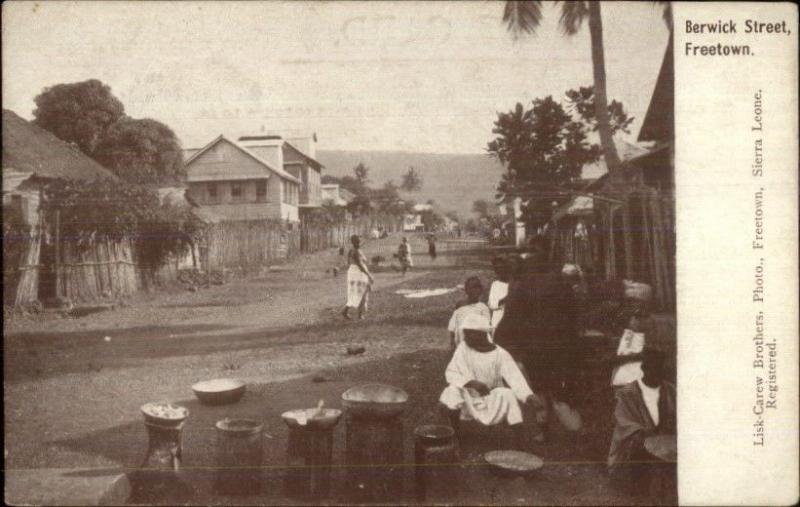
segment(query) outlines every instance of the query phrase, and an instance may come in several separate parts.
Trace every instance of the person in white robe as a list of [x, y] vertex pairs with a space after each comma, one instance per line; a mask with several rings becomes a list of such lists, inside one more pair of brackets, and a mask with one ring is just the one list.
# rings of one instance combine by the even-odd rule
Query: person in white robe
[[490, 317], [490, 308], [483, 302], [479, 300], [483, 294], [483, 285], [480, 278], [474, 276], [467, 279], [464, 284], [464, 288], [467, 298], [465, 302], [461, 302], [451, 316], [448, 326], [448, 330], [453, 348], [456, 348], [463, 340], [463, 323], [466, 317], [472, 314], [477, 314], [488, 321]]
[[496, 328], [502, 319], [505, 305], [505, 300], [508, 294], [509, 284], [512, 269], [511, 264], [507, 259], [498, 257], [493, 260], [493, 265], [497, 279], [493, 281], [490, 287], [488, 299], [488, 306], [491, 312], [491, 324], [492, 330]]
[[351, 237], [352, 248], [348, 253], [347, 289], [346, 305], [342, 313], [346, 319], [350, 319], [349, 312], [351, 308], [358, 308], [358, 318], [362, 320], [367, 309], [369, 292], [374, 279], [367, 266], [366, 258], [360, 248], [360, 239], [356, 234]]
[[445, 377], [448, 384], [441, 394], [439, 401], [447, 410], [450, 421], [458, 438], [460, 431], [460, 420], [474, 420], [487, 426], [505, 422], [518, 430], [522, 430], [523, 414], [521, 404], [536, 405], [538, 401], [510, 353], [493, 343], [490, 338], [490, 325], [488, 320], [476, 314], [469, 314], [463, 322], [464, 340], [457, 347], [452, 358], [445, 371]]

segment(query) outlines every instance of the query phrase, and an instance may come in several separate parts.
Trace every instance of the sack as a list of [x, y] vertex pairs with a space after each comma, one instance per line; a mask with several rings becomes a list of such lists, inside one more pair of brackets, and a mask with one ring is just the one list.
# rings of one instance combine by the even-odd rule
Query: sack
[[582, 419], [579, 413], [564, 402], [554, 401], [553, 404], [553, 410], [560, 423], [569, 431], [576, 432], [582, 428]]

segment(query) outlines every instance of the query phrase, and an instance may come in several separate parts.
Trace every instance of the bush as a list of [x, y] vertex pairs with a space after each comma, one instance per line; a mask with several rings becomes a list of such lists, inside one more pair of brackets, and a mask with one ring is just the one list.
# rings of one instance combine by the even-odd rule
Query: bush
[[144, 268], [153, 270], [161, 266], [170, 256], [184, 254], [202, 230], [202, 223], [191, 211], [190, 207], [177, 205], [167, 202], [161, 203], [155, 190], [140, 185], [124, 184], [107, 180], [96, 180], [92, 182], [77, 182], [65, 180], [58, 180], [45, 187], [46, 198], [42, 208], [50, 224], [54, 224], [53, 213], [60, 211], [61, 238], [79, 245], [88, 245], [99, 239], [118, 240], [131, 239], [135, 244], [136, 259]]

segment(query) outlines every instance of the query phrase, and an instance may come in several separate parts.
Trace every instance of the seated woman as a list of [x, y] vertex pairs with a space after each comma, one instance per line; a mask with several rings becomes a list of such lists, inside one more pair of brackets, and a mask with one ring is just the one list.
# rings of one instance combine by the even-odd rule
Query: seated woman
[[[464, 319], [462, 326], [464, 339], [457, 347], [445, 373], [448, 385], [440, 395], [440, 402], [447, 410], [450, 421], [458, 437], [460, 427], [459, 420], [476, 420], [484, 425], [494, 425], [504, 421], [521, 432], [523, 418], [520, 403], [536, 402], [536, 398], [510, 353], [490, 341], [490, 324], [487, 317], [475, 314], [468, 314]], [[517, 441], [524, 442], [524, 436], [520, 434]]]
[[616, 391], [617, 402], [614, 414], [615, 423], [608, 458], [608, 468], [613, 484], [624, 489], [633, 489], [642, 484], [641, 476], [648, 469], [644, 464], [651, 459], [644, 449], [644, 442], [647, 437], [659, 434], [670, 435], [676, 434], [676, 394], [674, 385], [664, 380], [664, 356], [661, 351], [646, 347], [642, 354], [642, 377], [627, 384]]

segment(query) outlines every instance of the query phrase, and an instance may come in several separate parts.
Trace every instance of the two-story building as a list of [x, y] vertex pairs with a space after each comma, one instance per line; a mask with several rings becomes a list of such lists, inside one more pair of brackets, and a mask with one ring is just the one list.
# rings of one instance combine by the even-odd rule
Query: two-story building
[[292, 222], [299, 222], [299, 209], [302, 181], [284, 169], [284, 141], [278, 136], [260, 136], [242, 137], [238, 142], [221, 135], [199, 150], [191, 150], [185, 164], [189, 197], [200, 206], [211, 208], [215, 214], [224, 220], [245, 220], [280, 219]]
[[294, 138], [286, 138], [283, 147], [284, 169], [302, 182], [300, 193], [299, 206], [301, 217], [305, 210], [319, 208], [322, 204], [321, 175], [324, 166], [316, 160], [316, 134], [308, 137]]

